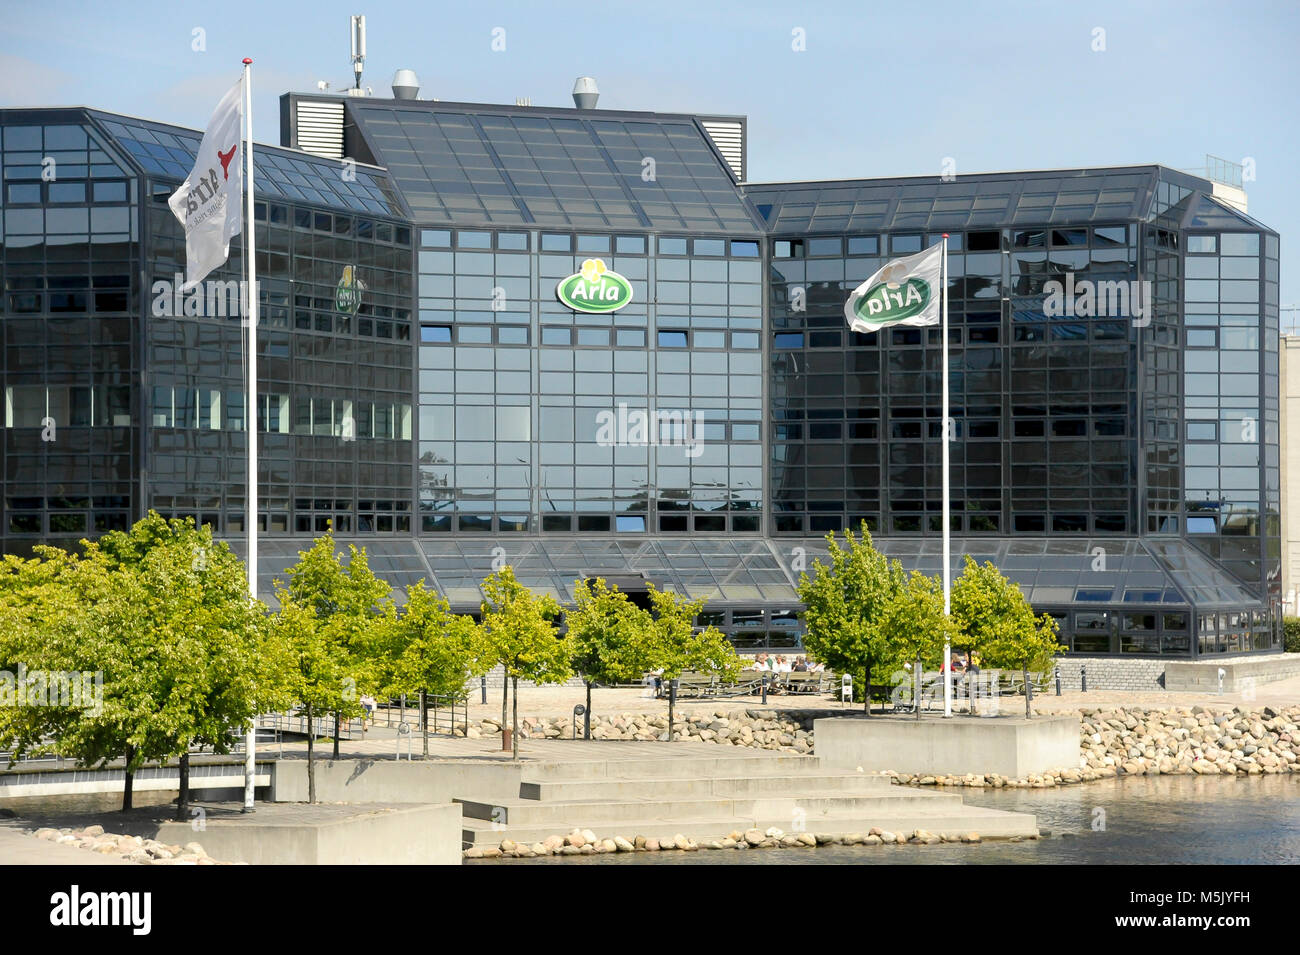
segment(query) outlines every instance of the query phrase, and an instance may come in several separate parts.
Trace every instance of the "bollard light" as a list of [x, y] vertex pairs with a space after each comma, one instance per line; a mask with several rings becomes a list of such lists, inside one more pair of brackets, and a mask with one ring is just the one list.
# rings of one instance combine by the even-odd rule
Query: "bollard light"
[[1087, 687], [1086, 666], [1081, 665], [1080, 671], [1081, 679], [1081, 693], [1087, 693]]
[[1059, 664], [1055, 669], [1056, 694], [1059, 698], [1062, 694], [1061, 675]]

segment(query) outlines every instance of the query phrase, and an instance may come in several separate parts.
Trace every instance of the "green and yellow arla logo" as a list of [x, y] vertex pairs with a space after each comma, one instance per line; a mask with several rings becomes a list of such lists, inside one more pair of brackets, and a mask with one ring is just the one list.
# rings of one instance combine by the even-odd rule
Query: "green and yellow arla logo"
[[899, 284], [881, 282], [874, 285], [858, 298], [853, 308], [854, 313], [864, 321], [874, 324], [888, 323], [905, 320], [924, 312], [931, 300], [932, 293], [930, 283], [917, 277], [911, 277]]
[[562, 280], [556, 286], [556, 294], [559, 301], [577, 311], [592, 313], [606, 313], [615, 311], [627, 305], [632, 300], [632, 287], [626, 278], [608, 269], [602, 259], [588, 259], [583, 262], [581, 271]]
[[367, 286], [356, 276], [356, 269], [350, 265], [344, 267], [341, 277], [336, 288], [336, 306], [339, 312], [349, 315], [356, 314], [361, 303], [362, 293]]

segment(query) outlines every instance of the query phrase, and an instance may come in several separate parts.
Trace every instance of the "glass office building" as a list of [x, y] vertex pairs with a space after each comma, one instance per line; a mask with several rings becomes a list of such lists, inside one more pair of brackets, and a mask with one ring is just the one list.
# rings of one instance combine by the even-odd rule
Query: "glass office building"
[[[953, 553], [996, 562], [1040, 610], [1055, 614], [1075, 654], [1164, 658], [1274, 649], [1279, 643], [1278, 235], [1215, 196], [1214, 183], [1160, 166], [841, 182], [747, 183], [743, 118], [285, 94], [279, 146], [256, 150], [263, 590], [324, 529], [368, 547], [373, 568], [398, 586], [426, 577], [462, 611], [477, 610], [481, 577], [509, 562], [528, 586], [570, 600], [575, 580], [604, 575], [633, 590], [649, 581], [706, 601], [705, 616], [744, 649], [799, 646], [797, 575], [826, 549], [824, 534], [867, 523], [881, 549], [912, 567], [937, 573], [940, 549], [940, 329], [900, 328], [862, 336], [846, 329], [842, 306], [850, 291], [889, 258], [918, 251], [950, 232]], [[5, 433], [0, 546], [14, 554], [123, 527], [150, 509], [207, 523], [243, 550], [246, 439], [239, 317], [170, 295], [185, 258], [183, 236], [165, 201], [191, 169], [199, 132], [86, 109], [1, 110]], [[597, 260], [631, 292], [616, 308], [576, 306], [556, 290]], [[212, 281], [239, 280], [238, 244]]]

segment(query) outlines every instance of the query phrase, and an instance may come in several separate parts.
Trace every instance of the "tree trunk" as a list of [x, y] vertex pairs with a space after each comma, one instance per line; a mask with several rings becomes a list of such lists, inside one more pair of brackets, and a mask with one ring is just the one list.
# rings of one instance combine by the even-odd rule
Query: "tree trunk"
[[922, 671], [922, 664], [919, 656], [914, 664], [915, 668], [914, 675], [914, 695], [915, 719], [919, 721], [921, 717]]
[[864, 690], [864, 712], [867, 717], [871, 716], [870, 702], [871, 690], [871, 668], [872, 662], [868, 660], [865, 667]]
[[668, 742], [673, 742], [674, 715], [675, 693], [674, 681], [668, 679]]
[[179, 785], [176, 816], [174, 821], [181, 822], [187, 821], [189, 806], [190, 789], [189, 784], [189, 772], [190, 768], [189, 753], [187, 752], [181, 755], [179, 762]]
[[501, 714], [501, 725], [503, 731], [507, 721], [508, 710], [507, 712], [509, 690], [509, 679], [503, 667], [503, 692]]
[[584, 714], [584, 740], [590, 740], [591, 698], [591, 693], [592, 687], [590, 681], [584, 681], [586, 686], [586, 706]]
[[1025, 685], [1025, 711], [1026, 719], [1032, 719], [1032, 714], [1031, 706], [1032, 698], [1032, 689], [1029, 682], [1027, 672], [1027, 666], [1022, 666], [1022, 675]]
[[340, 757], [340, 743], [339, 738], [341, 727], [341, 712], [337, 709], [334, 714], [333, 751], [332, 758], [337, 761]]
[[128, 744], [125, 751], [124, 784], [122, 808], [123, 813], [131, 811], [132, 804], [134, 773], [131, 766], [135, 752], [135, 748]]
[[428, 703], [427, 689], [420, 689], [420, 717], [422, 729], [422, 757], [427, 760], [429, 753], [428, 710]]
[[512, 747], [512, 760], [517, 760], [519, 753], [518, 703], [517, 696], [517, 677], [512, 677]]
[[306, 708], [307, 740], [307, 751], [309, 803], [316, 804], [316, 786], [314, 752], [314, 742], [315, 738], [313, 720], [313, 709], [309, 703]]

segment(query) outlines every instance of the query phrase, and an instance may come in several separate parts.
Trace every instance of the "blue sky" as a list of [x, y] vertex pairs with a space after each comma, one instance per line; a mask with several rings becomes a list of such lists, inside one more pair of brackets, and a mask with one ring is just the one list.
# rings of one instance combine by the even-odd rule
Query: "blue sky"
[[[9, 6], [0, 43], [0, 105], [85, 105], [199, 127], [249, 55], [256, 61], [255, 138], [277, 143], [280, 92], [350, 85], [348, 15], [367, 14], [368, 58], [363, 84], [386, 96], [396, 67], [416, 69], [424, 97], [471, 101], [568, 105], [575, 76], [596, 76], [603, 107], [746, 114], [750, 122], [749, 161], [752, 180], [939, 174], [945, 156], [955, 160], [957, 172], [1157, 162], [1199, 172], [1208, 153], [1236, 161], [1253, 158], [1256, 180], [1246, 183], [1251, 214], [1282, 233], [1282, 303], [1300, 303], [1300, 190], [1293, 171], [1300, 144], [1295, 111], [1300, 81], [1300, 3], [1056, 2], [1021, 0], [910, 3], [676, 2], [386, 3], [282, 2], [122, 3], [53, 1]], [[504, 30], [504, 51], [492, 50], [496, 28]], [[795, 29], [803, 31], [805, 50], [793, 50]], [[203, 29], [204, 51], [195, 50], [194, 29]]]

